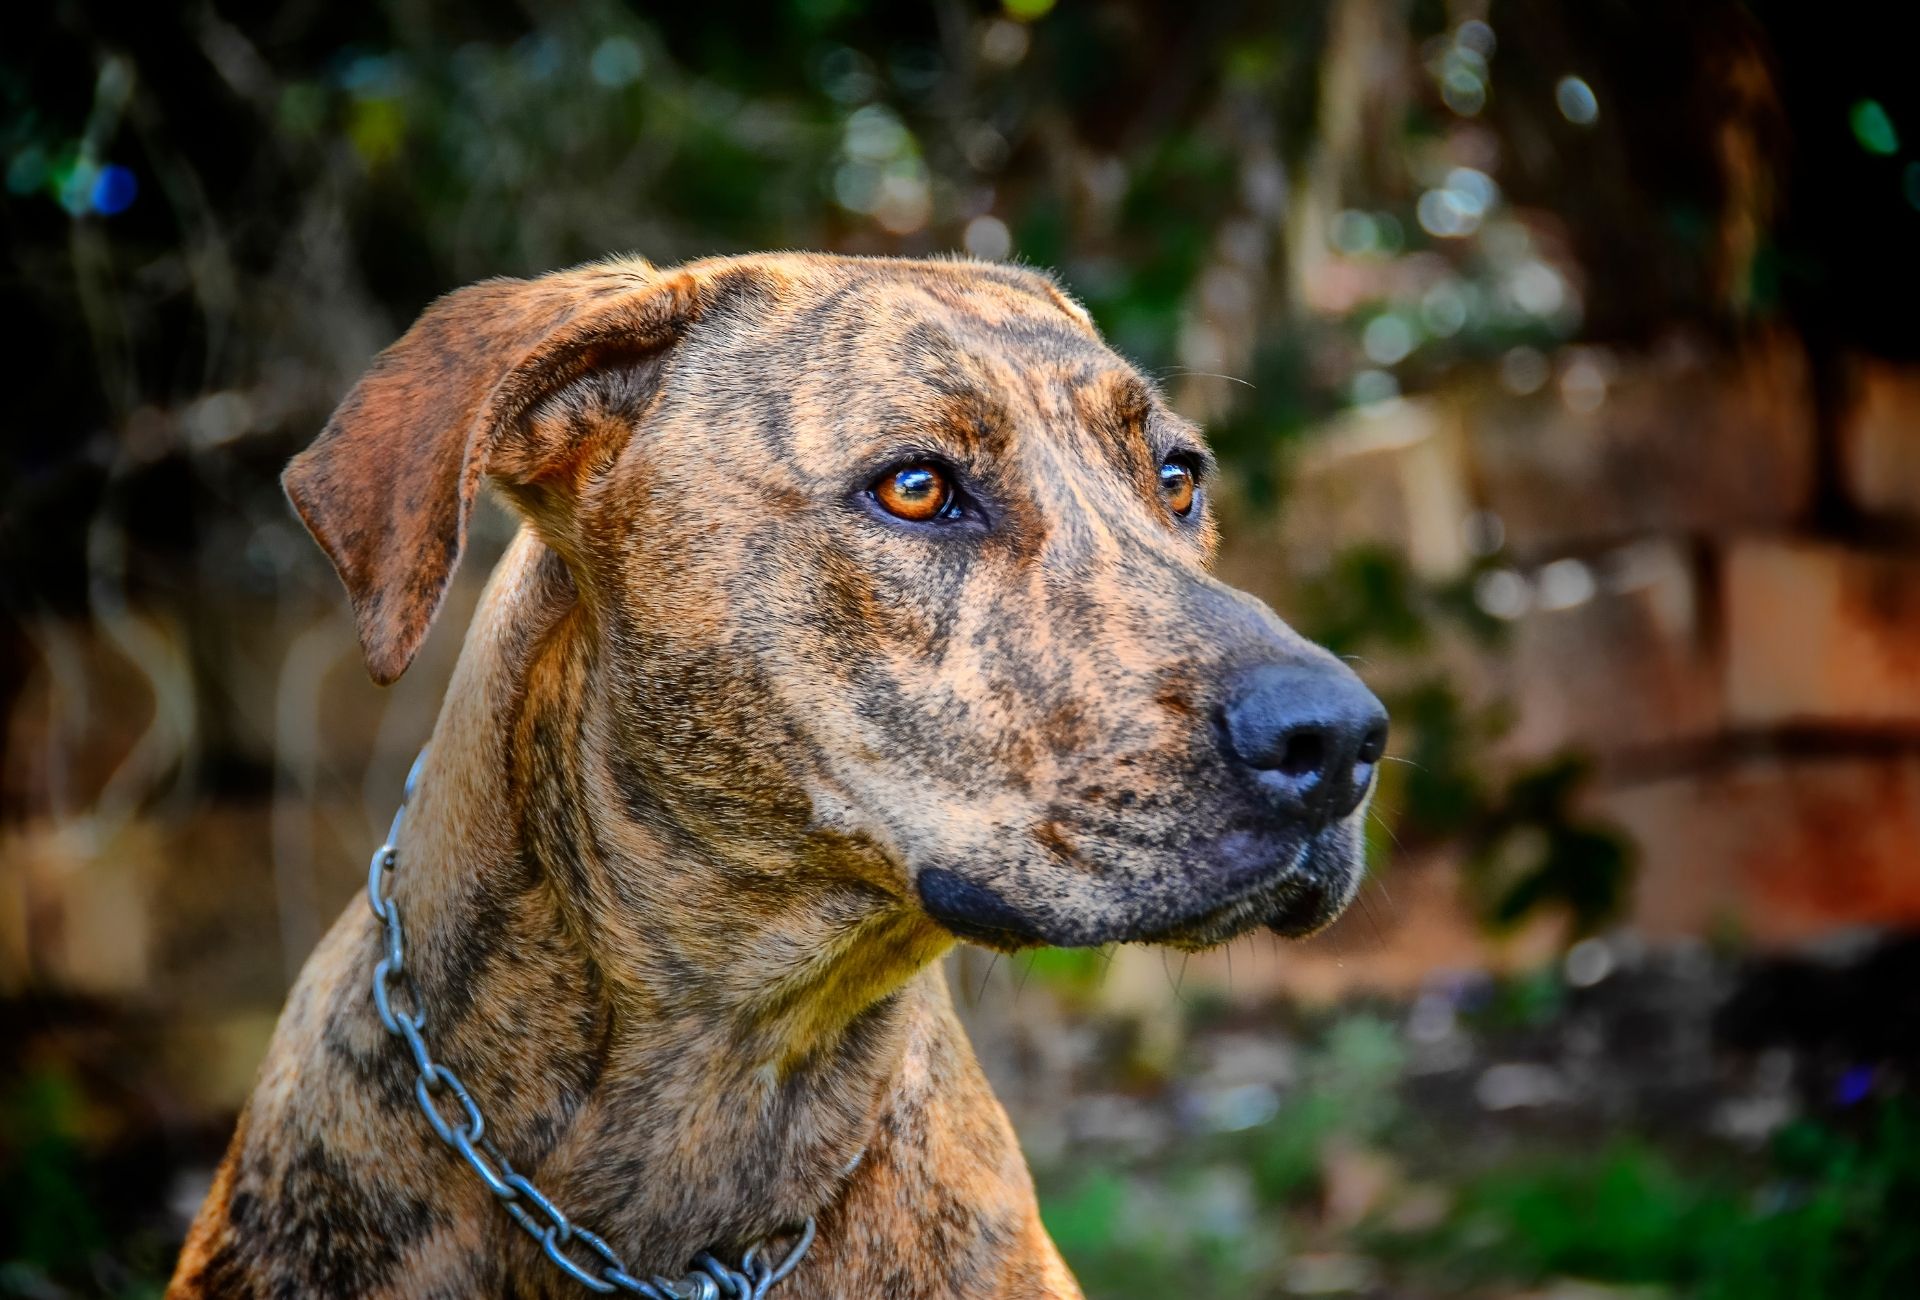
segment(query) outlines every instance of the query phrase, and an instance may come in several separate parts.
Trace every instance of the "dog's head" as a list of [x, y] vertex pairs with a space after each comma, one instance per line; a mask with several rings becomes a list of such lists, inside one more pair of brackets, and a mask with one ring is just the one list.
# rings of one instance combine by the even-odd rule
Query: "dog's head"
[[770, 255], [658, 270], [640, 262], [602, 264], [531, 281], [489, 281], [441, 299], [375, 366], [285, 478], [289, 493], [348, 585], [372, 675], [390, 682], [410, 660], [445, 591], [480, 478], [492, 477], [568, 565], [590, 638], [596, 733], [630, 809], [763, 871], [854, 872], [957, 934], [1000, 947], [1144, 940], [1204, 946], [1263, 923], [1289, 934], [1317, 929], [1350, 900], [1361, 872], [1361, 818], [1386, 733], [1383, 709], [1346, 667], [1287, 628], [1267, 607], [1210, 577], [1212, 462], [1195, 428], [1170, 411], [1153, 385], [1103, 344], [1084, 312], [1037, 273], [977, 264]]

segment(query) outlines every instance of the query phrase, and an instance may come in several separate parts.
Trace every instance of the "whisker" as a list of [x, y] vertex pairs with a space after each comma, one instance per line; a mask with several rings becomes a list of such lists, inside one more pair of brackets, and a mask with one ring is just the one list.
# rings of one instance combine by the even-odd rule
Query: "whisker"
[[1369, 818], [1378, 824], [1391, 840], [1396, 850], [1405, 850], [1403, 846], [1391, 824], [1377, 810], [1370, 807], [1368, 811]]
[[990, 960], [975, 996], [974, 1001], [977, 1006], [981, 1001], [988, 983], [997, 965], [1000, 955], [997, 951]]
[[1373, 948], [1377, 951], [1384, 951], [1387, 946], [1384, 934], [1375, 915], [1369, 898], [1363, 893], [1356, 897], [1362, 915], [1371, 931]]
[[1240, 377], [1217, 372], [1177, 366], [1167, 368], [1156, 372], [1156, 378], [1164, 378], [1174, 376], [1207, 377], [1219, 379], [1238, 384], [1251, 390], [1258, 387], [1250, 381]]
[[1376, 885], [1383, 900], [1390, 909], [1395, 906], [1385, 875], [1378, 873], [1369, 873], [1369, 879]]
[[1169, 965], [1169, 951], [1163, 948], [1161, 952], [1163, 972], [1167, 979], [1175, 1000], [1183, 1006], [1189, 1005], [1182, 995], [1181, 987], [1184, 978], [1186, 961], [1189, 954], [1183, 953], [1180, 973], [1178, 977], [1173, 974]]

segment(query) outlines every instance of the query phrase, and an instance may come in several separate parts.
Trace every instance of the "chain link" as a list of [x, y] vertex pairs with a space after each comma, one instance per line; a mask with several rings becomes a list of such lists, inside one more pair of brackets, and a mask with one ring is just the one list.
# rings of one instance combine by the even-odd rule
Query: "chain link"
[[[463, 1159], [521, 1229], [538, 1242], [553, 1265], [592, 1291], [601, 1294], [624, 1292], [655, 1300], [762, 1300], [772, 1287], [791, 1273], [814, 1242], [816, 1224], [807, 1218], [794, 1245], [776, 1262], [767, 1257], [765, 1240], [748, 1247], [737, 1270], [704, 1252], [695, 1258], [693, 1270], [678, 1279], [634, 1277], [602, 1238], [572, 1222], [524, 1176], [517, 1172], [488, 1136], [483, 1112], [454, 1071], [433, 1059], [425, 1042], [426, 1009], [406, 968], [404, 934], [398, 903], [386, 891], [389, 874], [398, 867], [397, 840], [426, 755], [423, 749], [407, 776], [403, 801], [396, 812], [386, 840], [370, 859], [367, 890], [370, 908], [384, 929], [384, 951], [372, 974], [372, 995], [382, 1026], [405, 1044], [416, 1071], [414, 1091], [418, 1106], [437, 1137]], [[443, 1098], [450, 1098], [458, 1110], [451, 1119]], [[403, 993], [405, 1006], [395, 1004], [395, 990]]]

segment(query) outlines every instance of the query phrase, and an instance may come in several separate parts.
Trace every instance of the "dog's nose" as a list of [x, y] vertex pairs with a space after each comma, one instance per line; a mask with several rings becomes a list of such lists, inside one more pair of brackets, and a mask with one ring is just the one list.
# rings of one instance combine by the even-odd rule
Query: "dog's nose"
[[1316, 829], [1350, 814], [1366, 794], [1385, 746], [1389, 719], [1383, 706], [1352, 672], [1336, 662], [1317, 664], [1264, 663], [1241, 671], [1229, 684], [1218, 713], [1223, 743], [1232, 758], [1255, 773], [1260, 784]]

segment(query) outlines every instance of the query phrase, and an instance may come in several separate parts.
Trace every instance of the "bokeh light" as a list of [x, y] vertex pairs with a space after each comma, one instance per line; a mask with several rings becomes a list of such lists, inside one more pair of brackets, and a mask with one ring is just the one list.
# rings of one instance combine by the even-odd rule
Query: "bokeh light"
[[1555, 102], [1561, 114], [1567, 121], [1580, 126], [1591, 126], [1597, 122], [1599, 114], [1598, 98], [1586, 81], [1576, 75], [1568, 75], [1561, 78], [1555, 86]]
[[99, 170], [93, 181], [89, 200], [92, 210], [104, 216], [113, 216], [125, 211], [134, 201], [138, 192], [137, 180], [132, 170], [117, 164], [107, 164]]
[[593, 49], [589, 64], [590, 74], [596, 84], [609, 88], [622, 88], [640, 79], [645, 69], [645, 56], [639, 44], [632, 37], [617, 35], [605, 38]]
[[1899, 152], [1900, 142], [1893, 122], [1886, 110], [1877, 100], [1863, 99], [1853, 105], [1849, 117], [1852, 132], [1861, 148], [1872, 154], [1891, 157]]
[[963, 245], [970, 255], [984, 260], [997, 261], [1006, 259], [1012, 251], [1011, 233], [1003, 221], [989, 214], [983, 214], [969, 221], [963, 234]]

